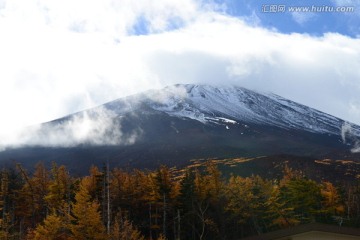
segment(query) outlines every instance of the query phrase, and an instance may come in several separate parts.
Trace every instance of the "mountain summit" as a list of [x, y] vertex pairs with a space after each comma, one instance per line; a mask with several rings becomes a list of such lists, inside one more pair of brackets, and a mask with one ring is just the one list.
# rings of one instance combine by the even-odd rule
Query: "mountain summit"
[[[289, 130], [298, 130], [324, 134], [340, 135], [345, 122], [340, 119], [273, 94], [266, 94], [257, 92], [240, 87], [217, 87], [206, 85], [176, 85], [159, 90], [154, 90], [125, 99], [121, 99], [105, 105], [106, 108], [114, 111], [120, 115], [128, 110], [132, 111], [137, 108], [119, 108], [119, 106], [124, 106], [126, 101], [130, 102], [134, 106], [140, 103], [144, 104], [153, 110], [167, 114], [171, 116], [196, 120], [202, 123], [207, 124], [211, 123], [230, 126], [232, 124], [244, 123], [260, 125], [283, 128]], [[360, 136], [360, 128], [352, 124], [353, 134]]]
[[110, 161], [112, 165], [135, 167], [153, 167], [159, 164], [176, 165], [186, 165], [190, 159], [209, 158], [227, 158], [268, 156], [284, 154], [313, 157], [350, 157], [360, 134], [360, 127], [330, 115], [273, 94], [256, 92], [242, 87], [218, 87], [206, 85], [188, 85], [175, 85], [159, 90], [152, 90], [113, 101], [98, 107], [71, 115], [39, 126], [32, 136], [28, 136], [32, 143], [24, 144], [22, 148], [9, 149], [0, 153], [0, 161], [12, 159], [22, 162], [27, 162], [43, 160], [60, 162], [78, 167], [106, 161]]

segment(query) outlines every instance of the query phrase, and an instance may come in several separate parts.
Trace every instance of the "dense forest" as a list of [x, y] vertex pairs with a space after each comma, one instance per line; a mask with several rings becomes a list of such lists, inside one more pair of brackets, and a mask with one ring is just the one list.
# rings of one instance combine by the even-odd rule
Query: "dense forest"
[[54, 163], [50, 169], [41, 163], [37, 164], [31, 174], [19, 164], [13, 169], [3, 169], [0, 174], [1, 183], [0, 202], [0, 239], [34, 239], [38, 240], [65, 239], [83, 240], [100, 239], [118, 240], [165, 239], [235, 239], [309, 222], [318, 222], [348, 226], [360, 227], [360, 182], [349, 184], [335, 184], [327, 181], [317, 182], [305, 176], [299, 171], [295, 171], [285, 166], [283, 170], [283, 176], [279, 179], [264, 179], [259, 176], [244, 177], [233, 175], [224, 178], [215, 163], [211, 162], [204, 167], [196, 167], [179, 170], [163, 166], [154, 171], [110, 169], [105, 165], [101, 167], [91, 167], [88, 176], [77, 177], [71, 176], [65, 166], [58, 166]]

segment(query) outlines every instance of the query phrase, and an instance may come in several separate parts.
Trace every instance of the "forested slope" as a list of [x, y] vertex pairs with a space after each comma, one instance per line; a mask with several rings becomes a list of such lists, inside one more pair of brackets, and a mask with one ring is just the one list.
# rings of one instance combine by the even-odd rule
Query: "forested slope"
[[184, 169], [170, 169], [164, 166], [154, 171], [112, 169], [92, 167], [88, 175], [83, 177], [75, 177], [70, 175], [65, 167], [53, 165], [51, 169], [47, 169], [40, 162], [31, 174], [19, 165], [14, 169], [2, 169], [1, 174], [1, 185], [0, 202], [1, 206], [0, 239], [162, 239], [237, 239], [299, 224], [311, 222], [318, 222], [360, 227], [360, 183], [346, 184], [336, 184], [326, 181], [315, 181], [308, 178], [301, 172], [284, 167], [282, 176], [276, 179], [265, 179], [259, 176], [242, 177], [233, 175], [227, 178], [223, 177], [216, 164], [210, 162], [206, 165]]

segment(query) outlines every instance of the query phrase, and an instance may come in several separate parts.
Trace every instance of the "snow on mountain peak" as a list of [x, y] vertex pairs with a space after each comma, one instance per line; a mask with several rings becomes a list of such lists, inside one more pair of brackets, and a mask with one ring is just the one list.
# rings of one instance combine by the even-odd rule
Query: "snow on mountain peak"
[[[241, 87], [232, 86], [230, 87], [221, 87], [206, 85], [178, 84], [176, 85], [167, 87], [161, 90], [152, 90], [140, 95], [136, 96], [137, 101], [145, 102], [152, 109], [173, 116], [193, 119], [205, 123], [225, 123], [229, 124], [240, 123], [255, 124], [271, 126], [276, 126], [285, 129], [303, 130], [316, 133], [340, 135], [344, 121], [330, 115], [270, 93], [262, 93]], [[353, 134], [360, 137], [360, 127], [353, 125]]]

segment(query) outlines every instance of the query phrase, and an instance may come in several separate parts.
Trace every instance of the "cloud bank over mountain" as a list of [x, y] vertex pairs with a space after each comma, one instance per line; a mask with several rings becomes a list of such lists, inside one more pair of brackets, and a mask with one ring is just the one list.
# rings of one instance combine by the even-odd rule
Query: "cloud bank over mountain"
[[[1, 0], [0, 5], [0, 28], [1, 32], [0, 45], [0, 108], [2, 112], [0, 123], [0, 136], [5, 142], [26, 126], [47, 121], [107, 102], [114, 99], [153, 88], [159, 88], [177, 83], [189, 83], [237, 85], [263, 91], [269, 91], [360, 125], [360, 39], [330, 32], [319, 36], [295, 33], [284, 33], [264, 27], [257, 17], [228, 15], [225, 2], [190, 0], [181, 1], [163, 0], [152, 3], [145, 1], [49, 1]], [[79, 138], [73, 135], [74, 142]]]

